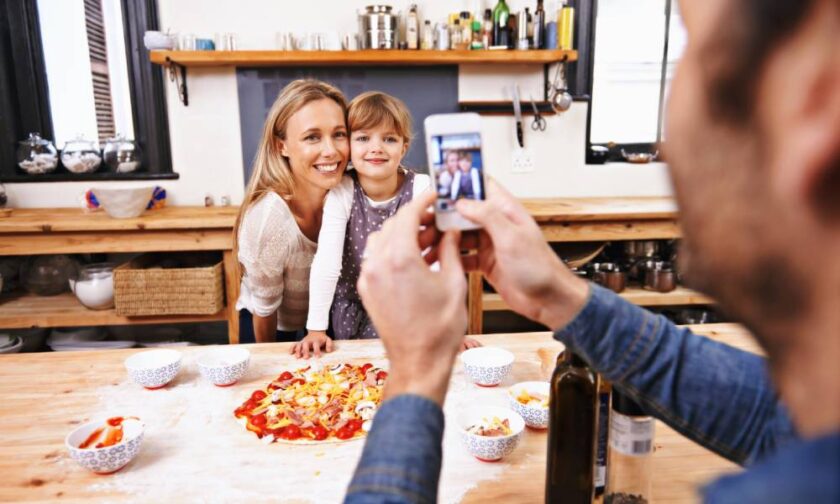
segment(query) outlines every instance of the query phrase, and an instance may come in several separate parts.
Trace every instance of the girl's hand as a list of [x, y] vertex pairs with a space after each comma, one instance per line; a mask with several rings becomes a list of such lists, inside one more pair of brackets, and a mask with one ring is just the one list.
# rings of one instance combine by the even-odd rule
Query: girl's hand
[[461, 345], [460, 351], [462, 352], [469, 349], [483, 346], [478, 340], [469, 337], [465, 337]]
[[293, 346], [290, 353], [299, 359], [301, 358], [310, 359], [310, 352], [316, 357], [320, 357], [322, 347], [326, 353], [332, 352], [333, 348], [333, 340], [323, 331], [309, 331], [308, 335]]

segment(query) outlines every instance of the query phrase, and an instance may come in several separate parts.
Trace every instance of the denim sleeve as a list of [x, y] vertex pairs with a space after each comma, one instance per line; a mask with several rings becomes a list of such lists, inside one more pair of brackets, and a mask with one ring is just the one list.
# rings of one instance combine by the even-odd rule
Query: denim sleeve
[[773, 389], [765, 359], [761, 357], [692, 333], [687, 329], [678, 327], [665, 318], [633, 305], [611, 292], [593, 284], [588, 302], [571, 323], [555, 333], [555, 338], [570, 346], [606, 379], [636, 399], [643, 408], [679, 432], [711, 450], [741, 465], [750, 465], [797, 436], [790, 418]]
[[441, 408], [433, 402], [420, 396], [407, 394], [395, 397], [385, 402], [376, 414], [361, 457], [347, 491], [344, 503], [436, 503], [442, 458], [442, 438], [444, 427], [444, 417]]

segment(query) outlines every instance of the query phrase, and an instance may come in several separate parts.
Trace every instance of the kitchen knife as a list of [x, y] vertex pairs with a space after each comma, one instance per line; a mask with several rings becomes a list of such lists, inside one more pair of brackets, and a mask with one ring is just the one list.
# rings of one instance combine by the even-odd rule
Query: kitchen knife
[[524, 148], [524, 137], [522, 123], [522, 118], [520, 98], [518, 85], [513, 86], [513, 105], [516, 123], [516, 134], [519, 145], [522, 148]]

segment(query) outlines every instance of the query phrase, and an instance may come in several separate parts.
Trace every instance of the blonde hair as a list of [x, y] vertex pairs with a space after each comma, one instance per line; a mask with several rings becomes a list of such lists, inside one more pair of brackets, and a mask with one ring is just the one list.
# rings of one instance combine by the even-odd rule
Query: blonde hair
[[412, 131], [412, 120], [410, 112], [402, 100], [382, 92], [376, 91], [369, 91], [356, 96], [350, 103], [348, 109], [348, 126], [351, 132], [361, 129], [369, 129], [383, 126], [394, 131], [398, 135], [403, 138], [406, 143], [410, 143], [413, 136]]
[[309, 103], [324, 99], [332, 100], [341, 107], [346, 121], [347, 104], [345, 97], [339, 89], [322, 81], [308, 79], [293, 81], [282, 89], [268, 113], [261, 138], [252, 167], [252, 173], [233, 230], [233, 252], [238, 258], [238, 236], [241, 223], [248, 209], [257, 201], [268, 192], [275, 192], [287, 201], [294, 196], [294, 180], [287, 158], [281, 154], [281, 147], [277, 139], [285, 140], [288, 121], [292, 116]]
[[472, 153], [468, 151], [462, 151], [458, 152], [458, 160], [465, 160], [463, 159], [469, 160], [471, 164], [472, 162]]

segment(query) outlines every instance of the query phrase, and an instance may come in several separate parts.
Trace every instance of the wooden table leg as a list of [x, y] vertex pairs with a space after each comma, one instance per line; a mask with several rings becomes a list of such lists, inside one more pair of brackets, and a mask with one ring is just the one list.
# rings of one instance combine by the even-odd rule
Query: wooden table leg
[[482, 277], [481, 273], [475, 272], [468, 273], [468, 325], [467, 334], [482, 334], [483, 327], [483, 298]]
[[225, 250], [223, 253], [223, 261], [225, 280], [226, 302], [229, 342], [231, 344], [239, 344], [239, 314], [235, 307], [239, 296], [240, 281], [239, 283], [239, 263], [232, 250]]

